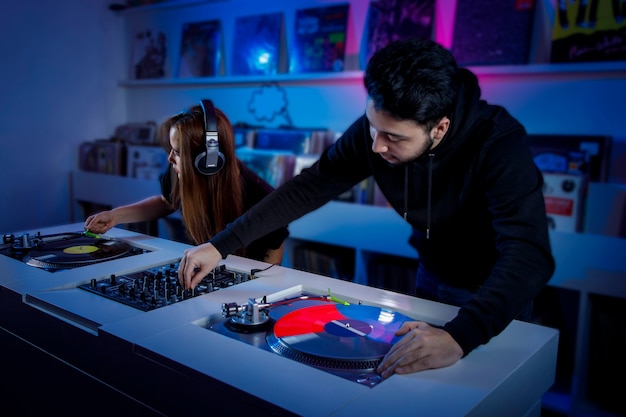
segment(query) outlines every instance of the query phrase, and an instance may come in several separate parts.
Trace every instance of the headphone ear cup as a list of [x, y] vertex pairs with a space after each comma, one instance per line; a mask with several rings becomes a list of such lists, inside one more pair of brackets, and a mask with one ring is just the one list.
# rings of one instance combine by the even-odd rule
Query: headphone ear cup
[[224, 165], [225, 159], [224, 155], [220, 152], [218, 152], [217, 157], [217, 164], [214, 166], [206, 167], [206, 161], [207, 153], [203, 152], [196, 157], [194, 163], [196, 170], [200, 173], [207, 176], [215, 174], [221, 170]]
[[205, 131], [205, 145], [206, 151], [198, 155], [194, 160], [194, 164], [198, 172], [204, 175], [213, 175], [220, 171], [224, 165], [225, 161], [225, 157], [219, 150], [219, 143], [217, 123], [217, 116], [212, 100], [201, 100], [201, 105], [204, 117]]

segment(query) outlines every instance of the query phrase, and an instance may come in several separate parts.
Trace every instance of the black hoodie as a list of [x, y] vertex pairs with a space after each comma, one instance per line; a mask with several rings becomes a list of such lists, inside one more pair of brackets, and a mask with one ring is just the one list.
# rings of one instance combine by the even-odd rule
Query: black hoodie
[[480, 90], [476, 76], [464, 69], [459, 69], [461, 84], [449, 130], [438, 146], [415, 160], [400, 166], [391, 166], [373, 151], [368, 121], [365, 115], [356, 120], [335, 144], [327, 149], [313, 166], [280, 187], [210, 241], [225, 256], [247, 243], [316, 209], [369, 176], [373, 176], [381, 190], [393, 208], [411, 224], [414, 231], [409, 242], [416, 248], [420, 262], [431, 272], [451, 285], [477, 291], [476, 296], [459, 310], [458, 315], [443, 326], [463, 349], [465, 355], [501, 332], [539, 292], [554, 273], [554, 262], [551, 253], [542, 189], [542, 175], [533, 162], [524, 128], [502, 107], [489, 104], [480, 99]]

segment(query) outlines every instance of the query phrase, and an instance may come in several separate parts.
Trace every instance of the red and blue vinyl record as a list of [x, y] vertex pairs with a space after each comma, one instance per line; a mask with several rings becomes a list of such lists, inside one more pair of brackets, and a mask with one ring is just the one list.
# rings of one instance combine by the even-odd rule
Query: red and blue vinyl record
[[[268, 341], [273, 350], [299, 361], [322, 367], [338, 367], [355, 366], [360, 369], [374, 368], [399, 338], [394, 334], [405, 321], [414, 321], [414, 319], [393, 311], [379, 307], [359, 305], [344, 305], [332, 303], [327, 303], [293, 310], [277, 319]], [[354, 365], [355, 361], [367, 361], [361, 364]]]

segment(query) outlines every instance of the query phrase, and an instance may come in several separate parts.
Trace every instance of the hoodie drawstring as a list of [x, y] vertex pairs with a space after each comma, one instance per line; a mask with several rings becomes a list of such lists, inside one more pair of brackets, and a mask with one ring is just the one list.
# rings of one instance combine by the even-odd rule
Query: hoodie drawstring
[[432, 170], [433, 166], [434, 154], [430, 153], [429, 155], [428, 178], [427, 202], [427, 222], [426, 235], [426, 239], [429, 239], [430, 235], [431, 219], [431, 205], [432, 183]]
[[407, 221], [408, 209], [408, 173], [409, 167], [408, 169], [408, 164], [406, 164], [405, 167], [404, 189], [404, 208], [403, 217], [405, 221]]
[[[431, 206], [432, 184], [432, 175], [433, 161], [435, 155], [431, 153], [427, 156], [429, 156], [428, 168], [427, 197], [427, 210], [426, 239], [429, 239], [430, 235], [431, 221]], [[409, 166], [407, 163], [405, 166], [404, 191], [404, 206], [403, 217], [405, 221], [407, 221], [408, 211], [408, 188], [409, 170]]]

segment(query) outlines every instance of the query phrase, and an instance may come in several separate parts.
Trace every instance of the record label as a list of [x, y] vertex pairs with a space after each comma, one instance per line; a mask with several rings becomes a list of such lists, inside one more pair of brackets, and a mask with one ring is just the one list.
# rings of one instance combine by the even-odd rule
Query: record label
[[87, 254], [98, 251], [100, 249], [96, 246], [88, 245], [81, 245], [79, 246], [73, 246], [63, 249], [63, 253], [72, 255], [77, 254]]

